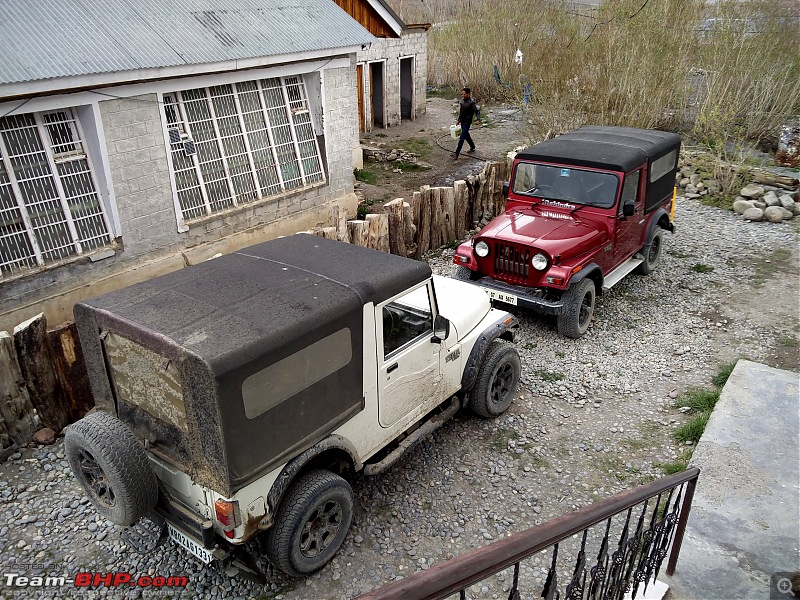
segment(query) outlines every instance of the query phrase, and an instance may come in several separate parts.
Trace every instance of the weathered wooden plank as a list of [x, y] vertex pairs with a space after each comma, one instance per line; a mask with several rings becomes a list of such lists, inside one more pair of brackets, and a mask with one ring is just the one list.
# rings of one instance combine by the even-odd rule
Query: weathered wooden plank
[[456, 180], [453, 187], [455, 198], [455, 222], [456, 238], [461, 241], [466, 237], [467, 221], [471, 215], [467, 215], [468, 193], [468, 189], [466, 181], [462, 180]]
[[92, 395], [87, 371], [75, 324], [70, 322], [59, 326], [52, 330], [48, 331], [48, 340], [56, 373], [67, 409], [69, 421], [74, 422], [83, 417], [94, 405], [94, 400]]
[[431, 201], [430, 246], [430, 250], [437, 250], [442, 244], [441, 226], [442, 220], [442, 187], [431, 188]]
[[66, 404], [63, 400], [60, 385], [55, 373], [55, 369], [47, 337], [46, 320], [42, 313], [17, 326], [14, 331], [15, 348], [23, 378], [27, 385], [32, 403], [38, 413], [41, 423], [58, 433], [70, 423]]
[[431, 216], [431, 201], [432, 195], [430, 186], [422, 186], [421, 191], [418, 230], [417, 234], [418, 243], [417, 254], [417, 258], [421, 258], [426, 253], [430, 250]]
[[404, 201], [402, 206], [404, 225], [404, 231], [406, 251], [406, 256], [411, 257], [416, 255], [416, 245], [415, 240], [417, 228], [413, 220], [413, 210], [411, 205]]
[[389, 239], [389, 244], [391, 253], [396, 255], [405, 257], [407, 256], [406, 239], [404, 228], [405, 224], [403, 216], [403, 211], [404, 199], [398, 198], [384, 204], [385, 211], [388, 217]]
[[331, 220], [332, 226], [336, 228], [337, 233], [336, 240], [349, 242], [346, 212], [343, 207], [337, 205], [333, 205], [331, 211]]
[[0, 446], [5, 447], [15, 444], [21, 446], [30, 442], [35, 428], [33, 417], [33, 409], [18, 361], [13, 338], [5, 331], [0, 331]]
[[347, 222], [350, 243], [358, 246], [367, 247], [369, 238], [368, 226], [366, 220], [351, 220]]
[[473, 202], [473, 220], [475, 223], [479, 223], [486, 218], [483, 204], [484, 190], [486, 183], [486, 179], [485, 174], [482, 172], [475, 178]]
[[495, 163], [489, 163], [486, 168], [487, 178], [487, 182], [484, 191], [482, 202], [484, 213], [484, 217], [488, 220], [495, 216], [494, 209], [494, 191], [497, 174]]
[[339, 237], [338, 232], [336, 227], [330, 226], [332, 227], [326, 227], [321, 229], [321, 236], [327, 239], [338, 240]]
[[368, 214], [366, 217], [368, 228], [368, 247], [385, 252], [389, 253], [389, 234], [388, 215], [384, 214]]
[[494, 164], [496, 168], [496, 174], [493, 195], [493, 211], [495, 216], [501, 214], [505, 209], [505, 197], [503, 196], [502, 189], [504, 183], [507, 179], [507, 166], [505, 162], [499, 161]]
[[448, 244], [456, 240], [456, 225], [455, 192], [453, 187], [441, 188], [440, 207], [441, 207], [440, 236], [440, 245]]

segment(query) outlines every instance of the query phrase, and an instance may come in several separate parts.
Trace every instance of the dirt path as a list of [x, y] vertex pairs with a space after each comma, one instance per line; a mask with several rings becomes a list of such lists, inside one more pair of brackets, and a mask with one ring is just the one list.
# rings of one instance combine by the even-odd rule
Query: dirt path
[[427, 100], [427, 113], [414, 121], [405, 121], [399, 126], [387, 129], [378, 129], [362, 136], [362, 146], [383, 149], [405, 149], [419, 155], [421, 160], [429, 164], [431, 168], [394, 173], [390, 163], [365, 162], [364, 170], [376, 177], [374, 183], [357, 182], [357, 188], [364, 194], [367, 204], [379, 204], [398, 197], [410, 197], [421, 185], [448, 186], [456, 180], [478, 172], [483, 168], [484, 160], [503, 160], [509, 150], [526, 143], [524, 133], [522, 112], [510, 105], [492, 104], [482, 104], [483, 125], [479, 127], [474, 126], [471, 133], [477, 148], [475, 155], [462, 155], [456, 162], [450, 156], [457, 144], [449, 135], [449, 126], [455, 122], [456, 99], [433, 97]]

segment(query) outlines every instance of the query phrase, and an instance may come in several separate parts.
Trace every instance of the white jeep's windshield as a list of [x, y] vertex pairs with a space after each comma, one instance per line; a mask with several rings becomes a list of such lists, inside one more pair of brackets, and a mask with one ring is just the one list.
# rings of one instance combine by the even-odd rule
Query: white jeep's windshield
[[612, 174], [570, 167], [555, 166], [524, 162], [517, 165], [513, 181], [513, 193], [578, 204], [609, 208], [613, 206], [616, 200], [619, 181], [617, 176]]

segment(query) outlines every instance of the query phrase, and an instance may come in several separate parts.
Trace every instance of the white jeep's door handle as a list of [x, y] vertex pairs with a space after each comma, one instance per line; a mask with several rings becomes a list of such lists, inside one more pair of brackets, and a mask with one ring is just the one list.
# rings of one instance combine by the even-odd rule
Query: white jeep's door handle
[[387, 373], [390, 373], [398, 368], [399, 364], [399, 363], [396, 362], [388, 367], [387, 369]]

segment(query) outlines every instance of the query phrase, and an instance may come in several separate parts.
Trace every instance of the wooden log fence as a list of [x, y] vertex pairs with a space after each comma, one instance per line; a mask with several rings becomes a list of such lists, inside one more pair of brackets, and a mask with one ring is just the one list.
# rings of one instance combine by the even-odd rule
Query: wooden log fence
[[[503, 212], [505, 203], [502, 193], [502, 184], [506, 179], [508, 171], [507, 161], [488, 162], [482, 172], [465, 180], [457, 180], [452, 187], [432, 187], [425, 184], [407, 200], [398, 197], [383, 205], [384, 213], [367, 215], [365, 220], [351, 220], [337, 227], [339, 239], [358, 245], [418, 259], [429, 252], [465, 238], [469, 231], [486, 223], [495, 216]], [[321, 236], [317, 229], [304, 232]]]

